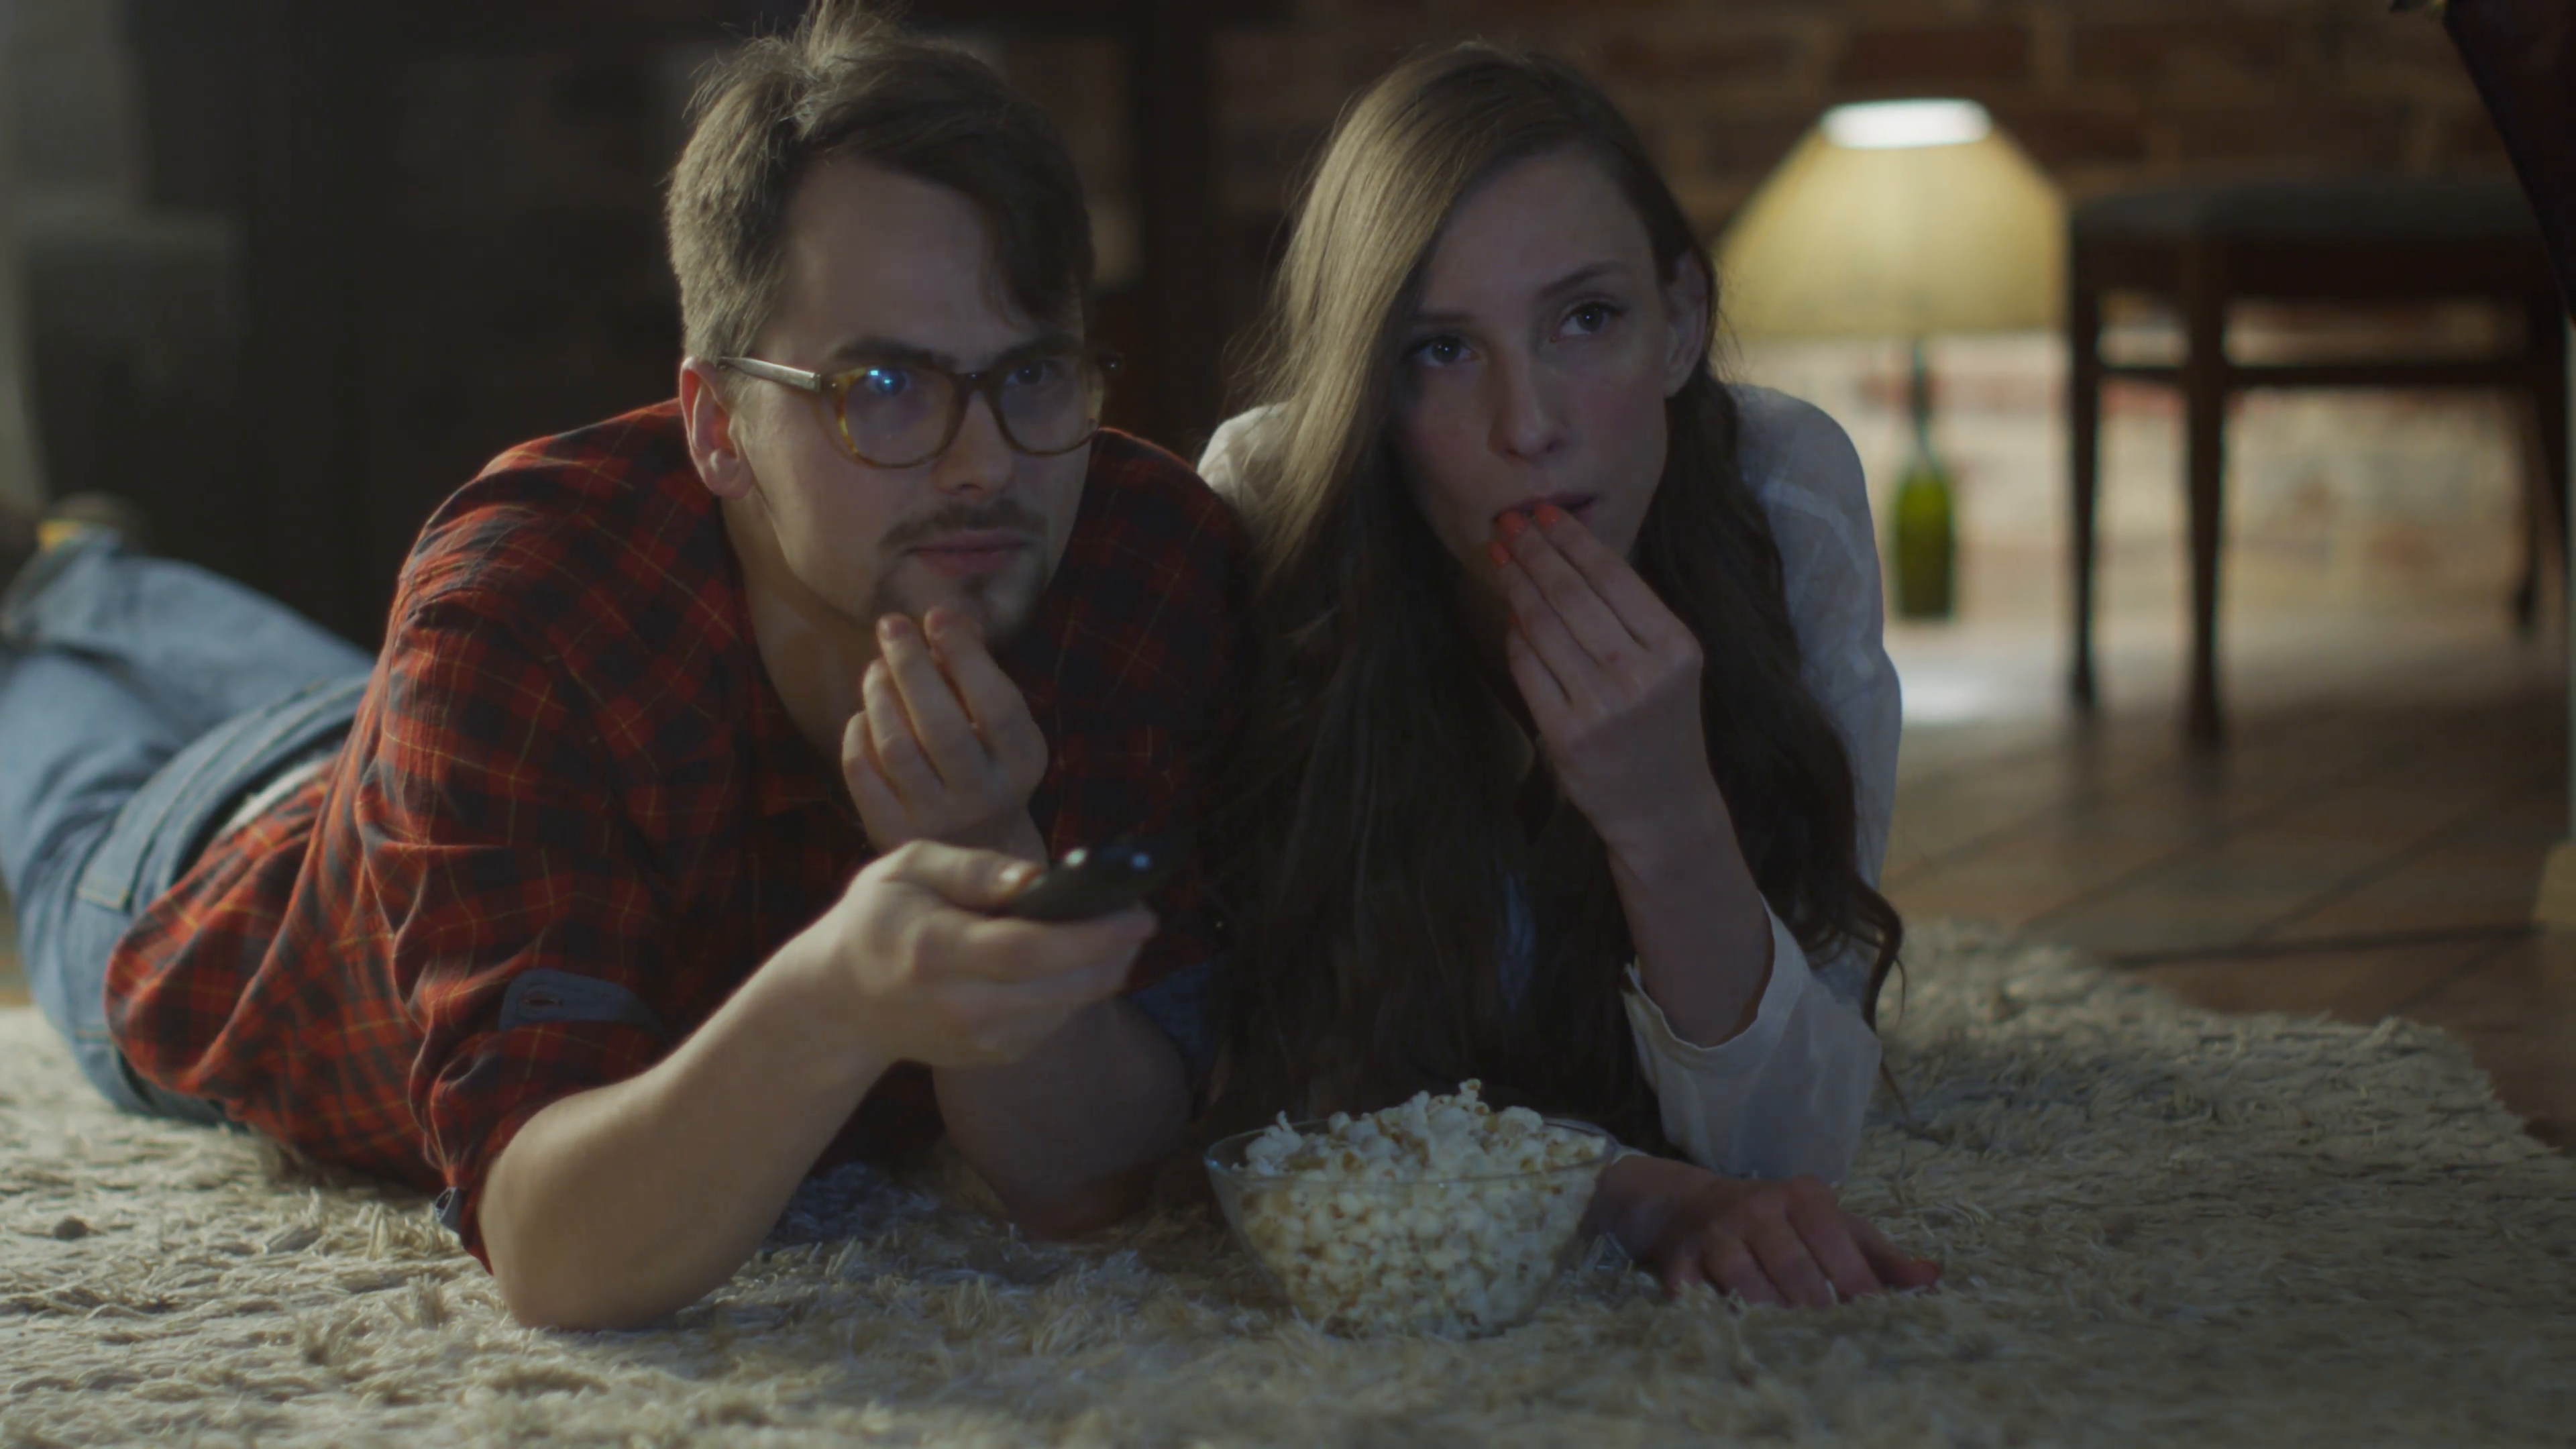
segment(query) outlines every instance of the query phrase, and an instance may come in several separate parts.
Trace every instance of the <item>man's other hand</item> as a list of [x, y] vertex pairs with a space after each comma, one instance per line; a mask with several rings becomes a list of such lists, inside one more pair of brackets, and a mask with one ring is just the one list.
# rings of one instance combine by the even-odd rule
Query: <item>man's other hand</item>
[[860, 680], [862, 707], [844, 729], [842, 751], [843, 774], [870, 841], [882, 853], [921, 839], [1044, 859], [1044, 847], [1029, 817], [1028, 802], [1046, 772], [1049, 747], [1020, 690], [995, 663], [971, 617], [958, 610], [934, 607], [919, 624], [899, 613], [878, 620], [879, 655]]

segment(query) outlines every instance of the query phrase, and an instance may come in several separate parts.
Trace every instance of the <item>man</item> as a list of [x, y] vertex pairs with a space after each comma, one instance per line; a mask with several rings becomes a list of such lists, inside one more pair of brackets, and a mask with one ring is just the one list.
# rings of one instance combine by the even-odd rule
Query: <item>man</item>
[[687, 340], [678, 400], [509, 452], [437, 511], [404, 569], [382, 657], [370, 664], [271, 603], [79, 528], [24, 569], [0, 621], [0, 858], [21, 901], [31, 980], [101, 1090], [130, 1108], [255, 1127], [324, 1157], [442, 1189], [440, 1212], [532, 1325], [628, 1325], [686, 1304], [731, 1275], [818, 1159], [914, 1150], [942, 1129], [1032, 1231], [1073, 1232], [1124, 1212], [1188, 1116], [1185, 1058], [1122, 987], [1204, 959], [1211, 929], [1195, 887], [1093, 922], [1048, 927], [993, 914], [1052, 850], [1185, 821], [1232, 665], [1233, 533], [1223, 508], [1177, 460], [1095, 426], [1106, 364], [1084, 344], [1090, 248], [1079, 184], [1053, 128], [979, 63], [827, 0], [791, 35], [750, 43], [709, 82], [668, 196]]

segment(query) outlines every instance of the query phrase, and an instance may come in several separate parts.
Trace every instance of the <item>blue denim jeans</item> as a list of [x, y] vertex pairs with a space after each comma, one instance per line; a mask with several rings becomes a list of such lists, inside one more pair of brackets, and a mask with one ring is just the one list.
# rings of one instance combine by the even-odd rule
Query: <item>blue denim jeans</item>
[[129, 553], [114, 534], [78, 538], [30, 563], [0, 607], [0, 873], [17, 905], [22, 962], [38, 1007], [71, 1045], [83, 1072], [113, 1103], [132, 1111], [209, 1122], [224, 1120], [215, 1106], [162, 1091], [130, 1071], [108, 1030], [103, 989], [110, 954], [136, 915], [181, 876], [232, 811], [278, 772], [345, 737], [373, 661], [368, 655], [271, 600], [196, 567]]

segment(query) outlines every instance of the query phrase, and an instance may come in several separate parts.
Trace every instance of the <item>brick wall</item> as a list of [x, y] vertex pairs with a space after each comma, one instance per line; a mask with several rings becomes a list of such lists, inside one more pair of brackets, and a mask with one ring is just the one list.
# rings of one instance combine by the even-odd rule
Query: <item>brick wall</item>
[[[1301, 0], [1289, 25], [1230, 33], [1219, 42], [1226, 197], [1254, 276], [1295, 179], [1345, 98], [1412, 49], [1476, 34], [1554, 47], [1602, 81], [1638, 126], [1702, 232], [1712, 237], [1825, 108], [1845, 101], [1942, 94], [1980, 100], [2072, 197], [2170, 180], [2292, 173], [2496, 174], [2505, 156], [2438, 22], [2364, 0]], [[2252, 398], [2239, 408], [2231, 438], [2229, 609], [2449, 601], [2496, 610], [2519, 567], [2523, 505], [2515, 418], [2496, 399], [2348, 392]], [[2033, 336], [1942, 343], [1944, 445], [1958, 474], [1966, 611], [1975, 617], [2061, 618], [2065, 595], [2064, 349], [2055, 339]], [[2107, 400], [2101, 579], [2106, 610], [2171, 616], [2182, 590], [2180, 426], [2172, 398], [2156, 389], [2118, 387]], [[1900, 353], [1872, 344], [1777, 344], [1729, 354], [1728, 372], [1818, 401], [1855, 435], [1882, 506], [1907, 450]], [[2256, 318], [2236, 345], [2303, 340], [2304, 328]]]
[[2501, 150], [2438, 24], [2423, 15], [2391, 15], [2384, 0], [1568, 0], [1302, 0], [1291, 25], [1232, 33], [1219, 43], [1229, 203], [1247, 215], [1272, 211], [1344, 96], [1415, 46], [1476, 34], [1538, 42], [1567, 53], [1605, 83], [1643, 131], [1698, 223], [1712, 234], [1825, 107], [1851, 100], [1934, 94], [1977, 99], [2075, 195], [2160, 179], [2285, 171], [2494, 172], [2505, 165]]
[[[1230, 234], [1227, 327], [1249, 321], [1292, 180], [1347, 97], [1412, 49], [1477, 33], [1553, 45], [1601, 77], [1639, 124], [1699, 225], [1711, 236], [1824, 108], [1841, 100], [1939, 93], [1981, 100], [2074, 193], [2178, 176], [2289, 170], [2494, 171], [2504, 162], [2437, 25], [2386, 13], [2384, 0], [1289, 0], [1284, 21], [1222, 32], [1218, 42], [1219, 156]], [[421, 512], [500, 445], [661, 393], [669, 384], [674, 309], [656, 222], [658, 180], [678, 142], [678, 105], [703, 44], [665, 48], [572, 46], [392, 58], [377, 115], [383, 191], [362, 215], [376, 258], [352, 323], [364, 331], [364, 574], [387, 580]], [[249, 79], [234, 21], [244, 7], [164, 0], [16, 0], [22, 63], [0, 101], [20, 122], [27, 181], [100, 187], [152, 205], [248, 216]], [[1120, 55], [1104, 38], [1060, 30], [969, 37], [1062, 122], [1093, 193], [1114, 333], [1140, 288]], [[59, 428], [49, 448], [57, 486], [132, 486], [136, 477], [184, 478], [159, 505], [217, 567], [236, 562], [189, 510], [237, 514], [224, 500], [247, 451], [197, 429], [141, 427], [116, 433], [186, 440], [187, 469], [151, 468], [102, 445], [86, 467], [75, 429]], [[2038, 519], [2002, 501], [2054, 495], [2054, 445], [2029, 431], [1991, 452], [1970, 518]], [[1874, 359], [1814, 378], [1808, 391], [1849, 397], [1843, 421], [1867, 442], [1882, 419], [1887, 368]], [[2059, 412], [2045, 348], [2024, 367], [2024, 428], [2042, 428]], [[63, 57], [107, 50], [122, 12], [141, 78], [93, 74]], [[2489, 515], [2510, 510], [2510, 454], [2488, 447], [2473, 494]], [[2171, 489], [2162, 462], [2149, 460], [2144, 487]], [[2370, 465], [2327, 464], [2331, 479], [2362, 478]], [[2137, 469], [2114, 460], [2113, 488]]]
[[[2253, 392], [2231, 413], [2223, 606], [2228, 615], [2383, 607], [2412, 611], [2463, 609], [2501, 625], [2523, 561], [2525, 499], [2520, 420], [2501, 399], [2465, 393], [2386, 392]], [[2068, 502], [2064, 345], [2052, 336], [2027, 334], [1938, 340], [1931, 349], [1941, 394], [1937, 441], [1955, 477], [1963, 614], [1973, 620], [2020, 620], [2053, 626], [2067, 616]], [[2106, 619], [2143, 618], [2179, 632], [2188, 600], [2180, 401], [2169, 389], [2119, 384], [2106, 392], [2098, 541], [2097, 603]], [[1816, 402], [1849, 431], [1867, 469], [1875, 509], [1883, 519], [1911, 447], [1903, 349], [1894, 343], [1774, 342], [1747, 346], [1727, 359], [1729, 373]], [[2237, 327], [2238, 348], [2309, 339], [2257, 313]]]

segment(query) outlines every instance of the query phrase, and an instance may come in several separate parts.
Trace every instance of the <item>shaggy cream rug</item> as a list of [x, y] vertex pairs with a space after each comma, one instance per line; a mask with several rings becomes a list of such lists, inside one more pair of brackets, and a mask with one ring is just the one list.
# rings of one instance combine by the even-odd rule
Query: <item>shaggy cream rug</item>
[[650, 1332], [573, 1335], [520, 1330], [414, 1197], [314, 1179], [241, 1137], [118, 1117], [94, 1101], [31, 1011], [0, 1012], [0, 1443], [798, 1445], [1662, 1445], [1744, 1440], [1805, 1445], [2576, 1443], [2576, 1165], [2522, 1135], [2458, 1047], [2425, 1027], [2205, 1015], [2053, 950], [1937, 927], [1919, 934], [1889, 1056], [1911, 1110], [1883, 1107], [1846, 1197], [1949, 1266], [1942, 1291], [1814, 1313], [1733, 1309], [1706, 1295], [1665, 1304], [1636, 1272], [1598, 1261], [1530, 1325], [1488, 1341], [1345, 1341], [1319, 1335], [1272, 1306], [1201, 1206], [1175, 1205], [1108, 1240], [1071, 1247], [1024, 1245], [951, 1191], [852, 1170], [807, 1186], [763, 1254], [719, 1294]]

